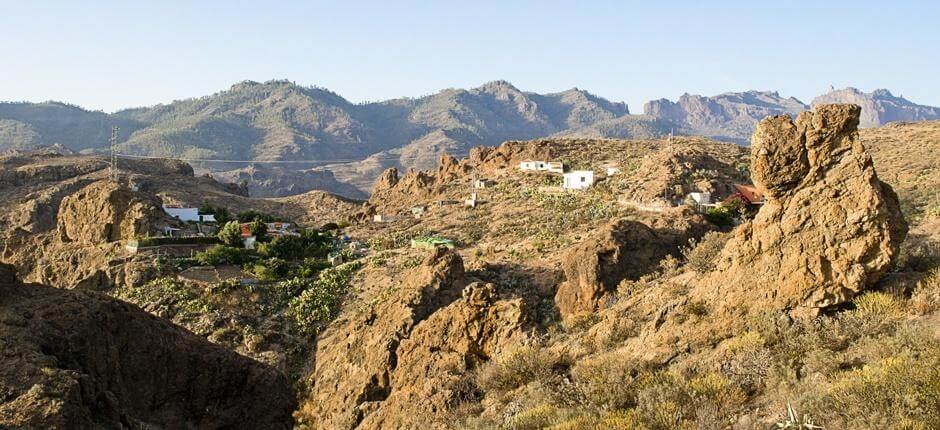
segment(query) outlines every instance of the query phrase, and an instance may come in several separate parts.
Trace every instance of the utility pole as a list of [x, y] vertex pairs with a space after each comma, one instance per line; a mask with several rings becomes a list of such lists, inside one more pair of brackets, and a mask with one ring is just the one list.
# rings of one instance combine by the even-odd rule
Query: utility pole
[[117, 173], [116, 164], [117, 160], [116, 151], [117, 138], [119, 129], [120, 128], [116, 126], [112, 126], [110, 140], [109, 138], [110, 148], [110, 159], [109, 176], [112, 181], [117, 181]]

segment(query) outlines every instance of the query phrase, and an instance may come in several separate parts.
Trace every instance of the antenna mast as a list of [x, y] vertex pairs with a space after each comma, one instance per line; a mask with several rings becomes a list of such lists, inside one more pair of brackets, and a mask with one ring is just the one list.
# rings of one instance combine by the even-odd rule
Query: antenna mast
[[117, 138], [119, 129], [120, 128], [116, 126], [112, 126], [110, 140], [109, 138], [110, 148], [110, 159], [109, 176], [112, 181], [117, 181], [117, 173], [116, 164], [117, 160], [116, 151]]

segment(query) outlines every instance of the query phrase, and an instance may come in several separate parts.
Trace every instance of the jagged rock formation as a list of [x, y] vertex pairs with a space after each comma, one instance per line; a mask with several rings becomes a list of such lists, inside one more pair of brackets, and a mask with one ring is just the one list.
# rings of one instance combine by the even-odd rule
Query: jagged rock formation
[[765, 196], [767, 201], [752, 221], [738, 228], [722, 252], [722, 259], [712, 279], [725, 285], [721, 289], [726, 303], [751, 303], [791, 310], [796, 314], [815, 314], [820, 309], [843, 303], [875, 282], [890, 265], [906, 233], [906, 224], [900, 212], [897, 197], [890, 187], [878, 179], [870, 156], [858, 139], [859, 106], [850, 105], [820, 105], [812, 112], [801, 113], [794, 123], [786, 115], [767, 118], [759, 124], [752, 143], [752, 173], [755, 185]]
[[93, 292], [69, 291], [36, 284], [22, 284], [16, 281], [13, 266], [0, 265], [0, 347], [3, 357], [0, 376], [0, 427], [25, 428], [291, 428], [291, 413], [295, 405], [290, 385], [282, 374], [271, 368], [212, 344], [133, 306]]
[[679, 127], [678, 133], [685, 134], [700, 135], [719, 139], [740, 142], [746, 142], [758, 121], [769, 115], [789, 114], [794, 115], [807, 109], [806, 105], [794, 98], [783, 98], [776, 92], [749, 91], [741, 93], [726, 93], [711, 97], [685, 94], [675, 102], [663, 99], [649, 101], [644, 106], [644, 113], [651, 117], [670, 121]]
[[463, 373], [524, 337], [525, 309], [521, 299], [499, 300], [492, 285], [466, 282], [462, 259], [454, 253], [439, 249], [429, 255], [422, 265], [409, 272], [400, 284], [386, 278], [369, 282], [391, 283], [391, 293], [369, 308], [350, 312], [331, 324], [319, 337], [316, 356], [317, 366], [310, 378], [313, 388], [298, 414], [316, 428], [331, 429], [372, 428], [408, 428], [432, 423], [458, 392], [449, 386]]
[[891, 122], [902, 121], [919, 121], [940, 119], [940, 108], [916, 104], [902, 97], [895, 96], [886, 89], [877, 89], [870, 93], [866, 93], [855, 88], [849, 87], [844, 89], [834, 90], [813, 99], [812, 106], [837, 103], [861, 105], [860, 127], [877, 127]]
[[567, 280], [560, 285], [555, 296], [555, 302], [562, 317], [567, 318], [581, 314], [594, 312], [603, 306], [604, 300], [609, 294], [615, 293], [618, 285], [624, 279], [635, 280], [656, 270], [660, 261], [668, 255], [679, 256], [681, 247], [687, 245], [690, 239], [697, 239], [710, 228], [702, 217], [691, 212], [680, 210], [667, 217], [662, 217], [648, 225], [640, 222], [627, 219], [616, 220], [599, 230], [591, 237], [572, 248], [560, 259]]
[[88, 244], [98, 244], [146, 236], [155, 235], [158, 229], [157, 224], [167, 225], [170, 221], [162, 210], [160, 201], [154, 198], [131, 190], [116, 182], [106, 180], [94, 183], [63, 199], [58, 212], [58, 229], [63, 241], [72, 241]]

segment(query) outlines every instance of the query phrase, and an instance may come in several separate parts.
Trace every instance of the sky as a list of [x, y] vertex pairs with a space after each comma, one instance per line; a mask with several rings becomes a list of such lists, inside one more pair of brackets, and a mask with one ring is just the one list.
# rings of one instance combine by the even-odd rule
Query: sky
[[577, 87], [614, 101], [627, 101], [632, 112], [641, 114], [644, 101], [661, 98], [675, 99], [684, 93], [712, 95], [730, 91], [775, 90], [807, 102], [830, 88], [852, 86], [868, 91], [881, 87], [921, 104], [940, 105], [940, 2], [932, 1], [642, 1], [334, 1], [96, 1], [92, 2], [0, 0], [0, 101], [62, 101], [105, 112], [215, 93], [243, 80], [287, 79], [300, 84], [329, 88], [353, 102], [428, 95], [444, 88], [468, 88], [501, 78], [526, 91], [551, 92]]

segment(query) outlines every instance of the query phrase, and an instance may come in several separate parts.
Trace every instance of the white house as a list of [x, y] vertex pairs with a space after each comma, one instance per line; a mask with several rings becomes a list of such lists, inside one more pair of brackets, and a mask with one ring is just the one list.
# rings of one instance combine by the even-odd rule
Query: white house
[[217, 222], [215, 218], [214, 214], [199, 214], [200, 222], [207, 223], [215, 223]]
[[533, 161], [527, 161], [521, 161], [519, 168], [523, 171], [546, 171], [554, 173], [564, 173], [564, 166], [562, 162]]
[[538, 170], [538, 167], [537, 167], [540, 162], [534, 161], [522, 161], [521, 163], [520, 161], [519, 169], [523, 171], [533, 171]]
[[693, 192], [689, 193], [689, 197], [699, 205], [706, 205], [711, 203], [711, 197], [710, 192]]
[[478, 179], [474, 181], [473, 182], [473, 187], [476, 189], [485, 189], [491, 187], [495, 185], [495, 181], [490, 180], [486, 179]]
[[564, 166], [562, 162], [545, 162], [541, 165], [539, 170], [546, 171], [554, 173], [564, 173]]
[[590, 188], [594, 182], [594, 171], [573, 171], [563, 174], [563, 188], [568, 189], [574, 189], [576, 190]]
[[200, 221], [200, 217], [198, 212], [198, 208], [187, 208], [171, 207], [163, 206], [164, 211], [169, 215], [178, 219], [185, 222], [190, 222], [188, 221], [196, 222]]

